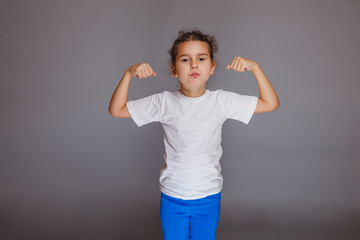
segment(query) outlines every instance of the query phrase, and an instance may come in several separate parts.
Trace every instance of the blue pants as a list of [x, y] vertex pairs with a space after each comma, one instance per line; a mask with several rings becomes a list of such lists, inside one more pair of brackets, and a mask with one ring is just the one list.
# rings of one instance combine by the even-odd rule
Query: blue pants
[[161, 192], [160, 215], [164, 240], [188, 240], [190, 235], [190, 240], [214, 240], [220, 214], [220, 206], [221, 192], [203, 198], [192, 200], [185, 200], [172, 197]]

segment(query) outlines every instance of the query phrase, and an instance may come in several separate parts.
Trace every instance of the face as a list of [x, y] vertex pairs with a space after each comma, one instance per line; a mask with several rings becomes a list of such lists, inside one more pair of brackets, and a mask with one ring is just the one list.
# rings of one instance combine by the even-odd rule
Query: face
[[205, 85], [210, 76], [214, 73], [215, 62], [211, 62], [209, 49], [207, 43], [202, 41], [189, 41], [178, 44], [178, 51], [176, 59], [176, 63], [175, 67], [171, 64], [172, 73], [174, 77], [178, 77], [181, 85], [188, 88], [197, 87]]

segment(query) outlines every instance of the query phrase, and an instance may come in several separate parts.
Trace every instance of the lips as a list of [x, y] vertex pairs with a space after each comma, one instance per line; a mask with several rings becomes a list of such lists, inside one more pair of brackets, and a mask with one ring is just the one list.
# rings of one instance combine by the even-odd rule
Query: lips
[[194, 77], [201, 75], [198, 73], [192, 73], [191, 76]]

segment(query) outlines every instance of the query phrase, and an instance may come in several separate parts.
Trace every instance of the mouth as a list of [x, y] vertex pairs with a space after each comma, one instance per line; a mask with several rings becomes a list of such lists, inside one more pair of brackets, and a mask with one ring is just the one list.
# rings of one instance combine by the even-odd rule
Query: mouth
[[189, 76], [196, 77], [200, 75], [201, 74], [197, 73], [193, 73]]

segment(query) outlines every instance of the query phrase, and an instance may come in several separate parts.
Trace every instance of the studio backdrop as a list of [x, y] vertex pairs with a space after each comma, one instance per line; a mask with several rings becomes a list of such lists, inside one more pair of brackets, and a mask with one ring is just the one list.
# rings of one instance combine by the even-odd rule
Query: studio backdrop
[[39, 0], [0, 0], [0, 239], [106, 239], [161, 239], [159, 173], [164, 164], [163, 128], [158, 121], [138, 128], [133, 120], [113, 117], [108, 112], [110, 99], [126, 68], [141, 62], [149, 62], [158, 76], [145, 79], [132, 78], [128, 97], [129, 101], [165, 91], [176, 91], [179, 87], [178, 79], [171, 76], [168, 51], [180, 30], [196, 28], [215, 36], [219, 44], [215, 74], [210, 77], [207, 88], [211, 90], [223, 89], [241, 94], [259, 96], [256, 80], [252, 73], [230, 71], [225, 68], [236, 55], [258, 62], [278, 94], [281, 106], [273, 112], [255, 114], [248, 125], [229, 119], [223, 125], [222, 140], [223, 154], [220, 161], [224, 178], [220, 219], [217, 235], [217, 239], [228, 240], [236, 239], [319, 240], [360, 239], [360, 153], [359, 148], [360, 126], [360, 83], [359, 78], [360, 2], [356, 0], [320, 0], [312, 1], [262, 0], [246, 1], [224, 0], [154, 0], [150, 1], [82, 0], [71, 1]]

